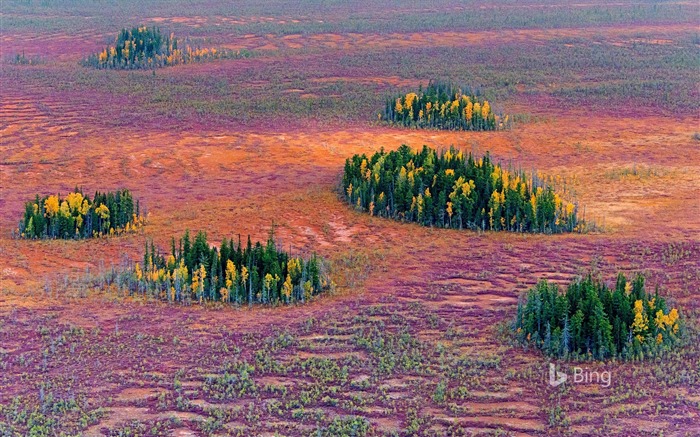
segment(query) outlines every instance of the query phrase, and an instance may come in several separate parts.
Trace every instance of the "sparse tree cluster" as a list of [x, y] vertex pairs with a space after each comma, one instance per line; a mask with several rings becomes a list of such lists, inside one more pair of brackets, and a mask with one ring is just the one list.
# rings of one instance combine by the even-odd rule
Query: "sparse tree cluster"
[[307, 259], [290, 254], [278, 248], [271, 234], [266, 244], [258, 242], [253, 245], [249, 237], [245, 246], [238, 241], [224, 239], [219, 249], [209, 245], [205, 233], [200, 232], [191, 240], [189, 231], [176, 243], [173, 238], [169, 254], [162, 254], [152, 243], [146, 247], [142, 264], [137, 262], [129, 272], [125, 282], [130, 292], [173, 302], [220, 302], [238, 304], [287, 304], [295, 302], [305, 302], [331, 288], [331, 283], [327, 276], [325, 263], [314, 254]]
[[602, 281], [591, 276], [571, 282], [564, 293], [560, 292], [559, 286], [542, 281], [521, 298], [514, 327], [518, 340], [524, 344], [533, 345], [548, 355], [556, 357], [605, 359], [615, 357], [626, 359], [641, 358], [671, 347], [679, 341], [680, 317], [677, 309], [668, 309], [665, 299], [656, 292], [652, 294], [646, 292], [644, 276], [638, 275], [631, 283], [623, 274], [619, 274], [614, 288], [608, 288]]
[[419, 88], [418, 92], [412, 92], [387, 100], [383, 114], [379, 114], [379, 119], [390, 123], [408, 127], [429, 128], [452, 130], [468, 130], [477, 131], [501, 129], [509, 124], [508, 116], [503, 117], [494, 113], [490, 103], [476, 92], [467, 87], [459, 88], [449, 84], [431, 81], [426, 89]]
[[251, 54], [246, 51], [234, 51], [225, 49], [207, 48], [195, 48], [188, 46], [179, 46], [177, 38], [172, 34], [164, 36], [157, 27], [148, 28], [144, 25], [130, 30], [124, 29], [119, 33], [113, 46], [109, 46], [98, 53], [90, 56], [84, 61], [84, 65], [102, 69], [148, 69], [216, 59], [246, 57]]
[[118, 234], [138, 230], [146, 221], [140, 213], [139, 200], [134, 200], [130, 191], [125, 189], [104, 193], [96, 192], [92, 200], [77, 188], [64, 198], [57, 194], [40, 198], [38, 194], [34, 201], [26, 203], [24, 216], [19, 225], [19, 233], [21, 237], [30, 239], [41, 238], [49, 238], [76, 239]]
[[535, 174], [530, 175], [493, 163], [489, 155], [477, 158], [452, 148], [440, 153], [426, 146], [420, 151], [415, 152], [403, 144], [398, 150], [387, 153], [382, 150], [369, 157], [365, 155], [356, 155], [346, 161], [342, 184], [346, 200], [357, 208], [378, 216], [416, 222], [428, 226], [522, 232], [567, 232], [583, 229], [578, 217], [576, 204], [562, 199], [562, 194]]

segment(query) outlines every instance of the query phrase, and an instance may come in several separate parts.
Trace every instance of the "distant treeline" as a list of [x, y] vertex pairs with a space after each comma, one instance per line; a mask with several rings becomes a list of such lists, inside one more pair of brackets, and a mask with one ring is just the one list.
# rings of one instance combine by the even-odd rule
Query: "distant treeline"
[[38, 194], [33, 202], [26, 202], [24, 216], [19, 225], [19, 232], [21, 237], [30, 239], [39, 238], [86, 238], [104, 235], [110, 235], [135, 230], [144, 224], [144, 219], [140, 213], [139, 200], [134, 201], [130, 191], [126, 189], [103, 193], [96, 192], [92, 200], [77, 188], [63, 199], [60, 195], [51, 195], [40, 198]]
[[572, 282], [562, 294], [558, 285], [543, 281], [520, 298], [514, 327], [517, 339], [523, 344], [535, 346], [548, 355], [560, 357], [605, 359], [615, 357], [626, 359], [642, 358], [673, 346], [678, 342], [680, 333], [680, 318], [677, 308], [669, 309], [664, 298], [656, 292], [652, 294], [645, 291], [644, 276], [638, 275], [631, 283], [623, 274], [619, 274], [614, 288], [610, 289], [600, 280], [590, 276]]
[[412, 92], [387, 100], [383, 114], [379, 114], [379, 118], [390, 123], [408, 127], [431, 128], [453, 130], [471, 130], [476, 131], [501, 129], [509, 123], [508, 116], [502, 117], [494, 114], [490, 103], [468, 87], [459, 88], [449, 84], [431, 81], [426, 89], [419, 88], [418, 93]]
[[107, 47], [100, 52], [92, 55], [83, 61], [84, 65], [102, 69], [147, 69], [223, 58], [230, 59], [250, 56], [250, 51], [234, 51], [226, 49], [206, 48], [193, 48], [189, 46], [180, 47], [174, 34], [162, 35], [159, 28], [142, 26], [131, 29], [123, 29], [118, 35], [113, 46]]
[[405, 144], [397, 150], [386, 153], [383, 149], [369, 157], [365, 155], [356, 155], [346, 161], [342, 182], [345, 198], [351, 204], [372, 215], [416, 222], [428, 226], [523, 232], [566, 232], [582, 230], [582, 224], [577, 217], [577, 207], [575, 203], [563, 200], [561, 193], [545, 182], [537, 175], [503, 168], [500, 164], [494, 164], [488, 153], [479, 159], [452, 148], [440, 153], [426, 146], [415, 152]]
[[148, 296], [172, 302], [220, 302], [238, 304], [286, 304], [296, 302], [304, 302], [331, 288], [331, 283], [327, 276], [325, 262], [314, 254], [307, 258], [295, 256], [278, 248], [271, 235], [265, 244], [258, 242], [252, 244], [249, 236], [246, 244], [242, 245], [240, 240], [224, 239], [219, 248], [209, 245], [205, 233], [199, 232], [192, 240], [188, 231], [177, 243], [172, 239], [169, 253], [161, 253], [152, 242], [146, 246], [142, 264], [138, 263], [124, 272], [116, 273], [113, 280], [133, 294]]

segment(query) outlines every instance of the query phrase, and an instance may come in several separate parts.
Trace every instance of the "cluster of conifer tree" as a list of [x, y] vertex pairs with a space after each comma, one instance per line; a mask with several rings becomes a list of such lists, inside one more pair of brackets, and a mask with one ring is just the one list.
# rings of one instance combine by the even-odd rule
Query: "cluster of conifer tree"
[[123, 29], [117, 36], [114, 45], [104, 49], [99, 53], [91, 55], [84, 61], [84, 65], [102, 69], [147, 69], [215, 59], [246, 57], [251, 54], [246, 51], [234, 51], [226, 49], [204, 48], [193, 48], [189, 46], [179, 47], [177, 38], [172, 34], [164, 36], [157, 27], [149, 28], [145, 26], [130, 29]]
[[346, 161], [342, 184], [347, 202], [373, 215], [416, 222], [428, 226], [524, 232], [554, 232], [577, 231], [581, 228], [577, 215], [577, 206], [573, 203], [564, 201], [559, 193], [535, 174], [526, 176], [525, 172], [502, 168], [500, 164], [494, 164], [488, 154], [478, 159], [453, 148], [441, 153], [425, 145], [420, 152], [415, 152], [403, 144], [398, 150], [387, 153], [382, 149], [369, 158], [365, 155], [356, 155]]
[[575, 281], [568, 286], [565, 293], [561, 293], [558, 285], [542, 281], [527, 293], [525, 303], [520, 298], [514, 327], [517, 337], [522, 343], [535, 346], [551, 356], [566, 358], [579, 358], [590, 357], [601, 360], [612, 357], [627, 359], [642, 358], [646, 355], [651, 355], [676, 343], [679, 337], [680, 323], [677, 309], [668, 309], [665, 300], [656, 291], [653, 295], [645, 291], [644, 276], [638, 275], [631, 283], [623, 274], [619, 274], [614, 288], [610, 289], [602, 281], [591, 276]]
[[508, 116], [502, 117], [493, 113], [490, 103], [476, 92], [472, 91], [469, 87], [459, 88], [450, 84], [431, 81], [425, 90], [420, 87], [418, 93], [411, 92], [386, 101], [384, 113], [379, 115], [379, 119], [391, 123], [409, 127], [446, 129], [451, 130], [471, 130], [475, 131], [494, 130], [507, 126], [509, 122]]
[[104, 193], [96, 192], [92, 200], [76, 187], [74, 191], [63, 198], [59, 195], [51, 195], [40, 198], [38, 194], [33, 202], [26, 202], [24, 215], [19, 225], [19, 232], [21, 237], [30, 239], [39, 238], [86, 238], [132, 231], [137, 229], [144, 224], [144, 219], [140, 214], [139, 200], [134, 201], [131, 193], [127, 189]]
[[331, 283], [327, 277], [323, 261], [314, 255], [306, 259], [292, 255], [278, 248], [273, 239], [272, 232], [266, 244], [258, 242], [253, 245], [249, 237], [245, 246], [238, 241], [224, 239], [218, 249], [207, 242], [206, 234], [200, 231], [192, 240], [188, 231], [177, 243], [172, 238], [170, 252], [164, 255], [151, 243], [146, 245], [143, 264], [136, 263], [130, 272], [126, 287], [133, 293], [149, 296], [173, 302], [201, 302], [206, 301], [239, 304], [283, 304], [308, 301], [314, 296], [330, 289]]

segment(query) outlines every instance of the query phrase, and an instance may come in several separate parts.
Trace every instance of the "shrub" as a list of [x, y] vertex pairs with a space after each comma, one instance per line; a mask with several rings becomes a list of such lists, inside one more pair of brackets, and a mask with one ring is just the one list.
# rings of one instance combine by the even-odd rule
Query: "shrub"
[[320, 436], [355, 437], [359, 437], [367, 435], [370, 429], [370, 424], [368, 420], [362, 417], [356, 416], [345, 416], [343, 417], [337, 417], [326, 427], [322, 428], [318, 428], [314, 434]]

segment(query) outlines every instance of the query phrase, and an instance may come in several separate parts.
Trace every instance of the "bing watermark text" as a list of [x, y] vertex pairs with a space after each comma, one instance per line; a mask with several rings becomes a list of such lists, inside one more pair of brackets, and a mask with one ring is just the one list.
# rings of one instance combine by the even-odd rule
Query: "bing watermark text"
[[610, 387], [612, 378], [611, 378], [611, 371], [598, 371], [590, 370], [579, 367], [574, 367], [570, 377], [569, 373], [558, 371], [554, 363], [549, 363], [549, 386], [556, 387], [568, 382], [579, 384], [598, 384], [603, 387]]

